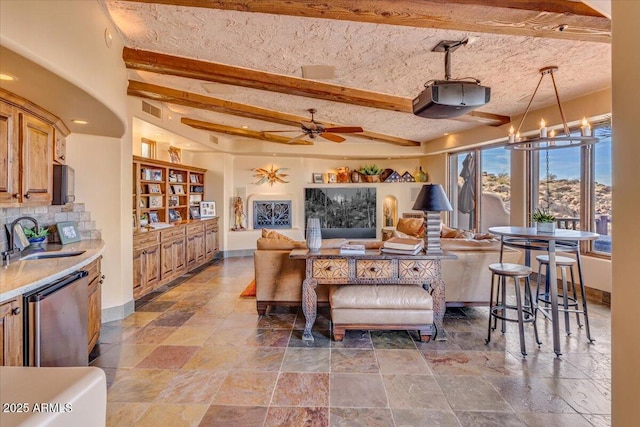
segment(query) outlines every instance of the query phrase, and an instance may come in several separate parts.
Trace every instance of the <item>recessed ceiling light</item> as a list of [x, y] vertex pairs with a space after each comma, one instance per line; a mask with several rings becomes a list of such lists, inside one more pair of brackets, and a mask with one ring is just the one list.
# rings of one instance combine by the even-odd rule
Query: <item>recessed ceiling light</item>
[[250, 128], [246, 125], [242, 125], [241, 128], [243, 129], [247, 129]]
[[162, 133], [156, 133], [153, 135], [157, 136], [161, 136], [164, 134]]
[[447, 136], [451, 134], [447, 132], [446, 132], [445, 131], [444, 136]]
[[84, 120], [78, 119], [72, 119], [71, 121], [76, 124], [83, 125], [84, 125], [88, 124], [88, 122]]
[[277, 156], [277, 154], [275, 153], [273, 153], [272, 156]]
[[1, 73], [0, 76], [0, 80], [5, 81], [13, 81], [17, 79], [13, 76], [9, 74]]

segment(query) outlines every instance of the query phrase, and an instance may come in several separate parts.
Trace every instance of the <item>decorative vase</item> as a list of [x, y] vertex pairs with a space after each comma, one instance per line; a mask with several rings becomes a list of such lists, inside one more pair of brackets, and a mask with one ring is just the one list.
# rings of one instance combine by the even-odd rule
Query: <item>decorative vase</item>
[[363, 175], [365, 182], [372, 183], [379, 182], [380, 180], [380, 176], [378, 175]]
[[428, 174], [422, 170], [422, 168], [420, 165], [419, 170], [415, 175], [415, 181], [418, 182], [427, 182], [428, 180]]
[[545, 223], [537, 222], [536, 225], [537, 231], [540, 233], [554, 233], [556, 224], [552, 222], [550, 223]]
[[314, 252], [318, 252], [321, 246], [322, 242], [320, 223], [319, 218], [307, 218], [306, 241], [309, 251]]

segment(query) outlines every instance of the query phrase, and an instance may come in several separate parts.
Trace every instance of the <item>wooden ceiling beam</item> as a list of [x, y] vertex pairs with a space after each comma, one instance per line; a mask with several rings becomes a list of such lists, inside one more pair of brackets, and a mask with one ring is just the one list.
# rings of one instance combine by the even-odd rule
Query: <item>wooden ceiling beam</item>
[[[308, 121], [309, 117], [298, 116], [211, 97], [151, 84], [130, 80], [127, 91], [128, 95], [200, 109], [211, 111], [291, 126], [300, 126], [301, 122]], [[420, 142], [382, 134], [366, 131], [351, 136], [355, 137], [378, 141], [401, 146], [420, 146]], [[337, 127], [345, 125], [328, 122], [317, 121], [327, 127]]]
[[300, 139], [290, 143], [291, 138], [275, 135], [265, 132], [260, 132], [247, 129], [233, 127], [215, 123], [187, 118], [181, 118], [181, 123], [197, 129], [213, 132], [223, 133], [230, 135], [246, 137], [265, 141], [290, 145], [313, 145], [315, 144], [311, 141]]
[[[490, 33], [611, 43], [611, 20], [579, 1], [553, 0], [477, 0], [335, 0], [328, 2], [319, 2], [315, 0], [303, 0], [299, 1], [281, 0], [249, 1], [245, 0], [127, 0], [125, 1], [169, 5], [285, 15], [293, 16], [428, 28], [456, 30], [468, 33]], [[565, 25], [564, 30], [559, 30], [561, 25]]]
[[123, 51], [123, 58], [127, 68], [157, 73], [239, 86], [288, 94], [340, 102], [381, 109], [406, 112], [412, 112], [411, 100], [391, 95], [352, 88], [316, 81], [221, 64], [147, 51], [133, 49], [125, 47]]

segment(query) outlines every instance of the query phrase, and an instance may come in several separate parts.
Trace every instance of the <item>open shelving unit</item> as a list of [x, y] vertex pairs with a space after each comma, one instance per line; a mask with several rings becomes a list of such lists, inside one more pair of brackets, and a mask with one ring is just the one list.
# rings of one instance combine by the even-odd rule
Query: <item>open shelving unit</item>
[[204, 182], [206, 169], [183, 165], [141, 157], [133, 156], [133, 182], [132, 213], [134, 230], [150, 222], [178, 223], [190, 219], [189, 207], [197, 206], [203, 198], [205, 186]]

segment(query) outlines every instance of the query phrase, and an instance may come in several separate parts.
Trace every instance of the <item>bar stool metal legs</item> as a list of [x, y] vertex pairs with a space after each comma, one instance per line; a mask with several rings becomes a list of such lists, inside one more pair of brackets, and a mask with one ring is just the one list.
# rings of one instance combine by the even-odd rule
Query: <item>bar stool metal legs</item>
[[[492, 272], [492, 276], [487, 339], [486, 340], [487, 345], [491, 339], [491, 330], [497, 328], [497, 320], [501, 319], [501, 329], [504, 334], [506, 327], [506, 322], [518, 322], [521, 353], [526, 356], [526, 349], [524, 331], [524, 323], [533, 323], [536, 343], [541, 344], [538, 335], [536, 323], [536, 313], [532, 290], [531, 290], [529, 277], [532, 270], [529, 267], [517, 264], [505, 263], [490, 264], [489, 268]], [[506, 278], [513, 278], [515, 291], [516, 305], [511, 305], [507, 304], [506, 293]], [[520, 286], [520, 279], [524, 279], [524, 299], [522, 298]], [[517, 318], [509, 317], [508, 310], [515, 310]], [[496, 280], [497, 278], [498, 288], [495, 289]], [[491, 324], [493, 318], [493, 328]]]
[[[570, 313], [575, 313], [577, 321], [578, 327], [582, 329], [582, 324], [580, 320], [580, 314], [584, 315], [584, 321], [586, 328], [587, 337], [590, 341], [594, 341], [591, 337], [588, 318], [586, 295], [582, 281], [582, 276], [579, 253], [577, 253], [577, 261], [571, 258], [559, 256], [556, 257], [556, 266], [560, 269], [562, 285], [562, 306], [558, 309], [564, 313], [565, 317], [565, 328], [567, 335], [571, 335], [570, 324]], [[548, 311], [550, 303], [549, 293], [551, 284], [549, 282], [549, 260], [548, 255], [540, 255], [536, 257], [539, 264], [536, 295], [537, 308], [549, 319]], [[582, 308], [579, 308], [580, 304], [577, 296], [576, 287], [578, 285], [575, 280], [573, 266], [578, 263], [578, 272], [580, 280], [580, 284], [582, 303]], [[546, 278], [544, 291], [542, 291], [541, 274], [543, 265], [546, 269]], [[567, 281], [567, 270], [569, 270], [571, 281]], [[543, 308], [540, 303], [545, 305]], [[570, 291], [572, 295], [568, 295]]]

